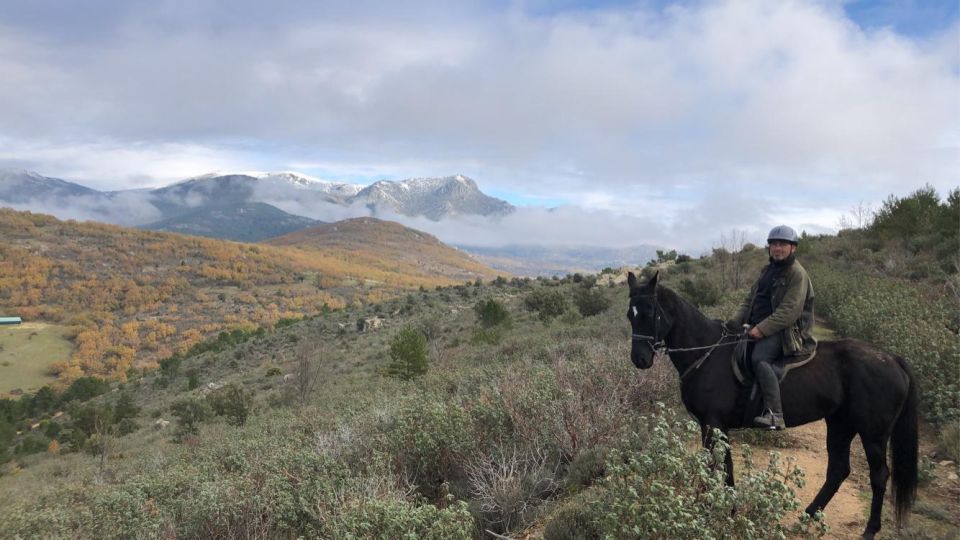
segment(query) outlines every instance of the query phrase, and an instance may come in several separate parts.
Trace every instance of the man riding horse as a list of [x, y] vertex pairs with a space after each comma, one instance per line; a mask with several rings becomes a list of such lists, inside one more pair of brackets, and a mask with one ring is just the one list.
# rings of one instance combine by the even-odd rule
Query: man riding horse
[[789, 226], [781, 225], [772, 229], [767, 238], [769, 263], [734, 317], [727, 325], [732, 328], [738, 328], [742, 325], [749, 325], [748, 336], [758, 341], [752, 346], [751, 364], [764, 400], [764, 414], [753, 419], [756, 426], [774, 430], [785, 429], [779, 382], [771, 364], [782, 356], [789, 359], [793, 357], [808, 357], [815, 352], [817, 342], [812, 335], [814, 294], [811, 282], [805, 270], [796, 260], [795, 254], [798, 243], [797, 233]]
[[[870, 512], [862, 537], [872, 539], [881, 528], [881, 518], [887, 482], [890, 478], [898, 523], [908, 515], [915, 498], [918, 479], [918, 387], [907, 360], [864, 341], [846, 338], [817, 344], [810, 334], [813, 320], [813, 291], [806, 273], [793, 258], [798, 238], [790, 228], [776, 227], [769, 236], [771, 261], [734, 323], [748, 323], [759, 342], [757, 358], [772, 358], [784, 352], [795, 366], [798, 354], [810, 354], [803, 366], [790, 370], [781, 395], [776, 377], [767, 378], [772, 396], [764, 392], [770, 411], [759, 418], [765, 427], [797, 426], [825, 419], [827, 461], [825, 482], [805, 511], [811, 515], [825, 508], [850, 473], [850, 444], [859, 435], [867, 459], [872, 494]], [[659, 282], [659, 272], [643, 283], [632, 273], [628, 273], [629, 301], [626, 315], [631, 327], [630, 361], [639, 369], [650, 369], [659, 353], [665, 353], [679, 374], [680, 396], [686, 410], [698, 421], [704, 446], [715, 449], [716, 433], [726, 435], [730, 429], [744, 428], [743, 382], [731, 364], [730, 348], [737, 344], [739, 335], [700, 311], [692, 303]], [[727, 446], [723, 459], [728, 486], [735, 486], [732, 454]], [[758, 374], [765, 370], [766, 362], [759, 362]], [[770, 304], [756, 308], [761, 301]]]

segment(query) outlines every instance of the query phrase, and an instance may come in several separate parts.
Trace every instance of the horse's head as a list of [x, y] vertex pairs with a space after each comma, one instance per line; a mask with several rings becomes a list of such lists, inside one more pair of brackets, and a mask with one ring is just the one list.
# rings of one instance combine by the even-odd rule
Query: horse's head
[[631, 324], [632, 334], [631, 360], [638, 369], [647, 369], [651, 367], [657, 350], [666, 346], [664, 341], [670, 327], [670, 323], [661, 308], [657, 300], [657, 285], [659, 272], [644, 284], [640, 284], [636, 276], [631, 271], [628, 275], [629, 295], [630, 299], [628, 308], [627, 317]]

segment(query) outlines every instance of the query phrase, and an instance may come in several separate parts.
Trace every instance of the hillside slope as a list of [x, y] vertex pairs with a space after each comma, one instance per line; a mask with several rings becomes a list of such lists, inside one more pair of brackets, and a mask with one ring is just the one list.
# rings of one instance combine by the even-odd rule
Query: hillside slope
[[290, 214], [266, 203], [246, 202], [220, 206], [203, 208], [194, 212], [180, 215], [139, 227], [148, 230], [171, 232], [244, 242], [254, 242], [282, 235], [314, 225], [319, 222], [312, 219]]
[[463, 252], [445, 245], [433, 236], [395, 223], [374, 218], [355, 218], [296, 231], [264, 242], [270, 245], [297, 248], [305, 253], [330, 251], [348, 254], [374, 268], [413, 274], [424, 274], [432, 276], [447, 276], [462, 280], [496, 277], [497, 273], [481, 264]]
[[[615, 273], [550, 280], [513, 280], [412, 292], [404, 298], [350, 307], [263, 332], [251, 333], [186, 356], [178, 369], [136, 375], [118, 392], [107, 392], [73, 413], [49, 420], [33, 413], [12, 419], [22, 426], [39, 425], [11, 445], [11, 460], [0, 468], [0, 495], [14, 502], [0, 509], [0, 529], [24, 537], [76, 537], [133, 536], [144, 531], [173, 531], [179, 536], [274, 536], [394, 538], [399, 530], [424, 538], [483, 538], [484, 530], [516, 538], [633, 537], [621, 527], [647, 527], [638, 537], [678, 538], [719, 537], [729, 538], [818, 537], [785, 530], [812, 494], [800, 491], [803, 478], [816, 491], [825, 471], [823, 430], [815, 425], [776, 433], [748, 430], [732, 432], [738, 484], [735, 498], [707, 464], [697, 432], [679, 401], [676, 370], [665, 357], [646, 370], [636, 370], [629, 361], [630, 329], [622, 315], [628, 292]], [[956, 537], [956, 461], [921, 440], [924, 475], [908, 534], [920, 538]], [[727, 317], [748, 291], [730, 287], [729, 259], [711, 258], [659, 265], [662, 282], [702, 306], [710, 317]], [[862, 450], [855, 444], [851, 476], [826, 511], [829, 539], [863, 528], [865, 481]], [[416, 328], [427, 340], [428, 372], [411, 383], [382, 376], [404, 328]], [[109, 456], [96, 457], [100, 435], [82, 431], [84, 418], [120, 409], [125, 393], [140, 407], [128, 434], [112, 436]], [[492, 299], [508, 315], [509, 323], [485, 329], [478, 318]], [[533, 301], [553, 296], [564, 309], [550, 317], [530, 311]], [[740, 261], [750, 277], [764, 261], [763, 250], [750, 249]], [[358, 331], [355, 321], [382, 317], [382, 328]], [[808, 238], [804, 262], [825, 247]], [[828, 298], [831, 287], [823, 273], [812, 274]], [[887, 504], [883, 532], [896, 530]], [[45, 449], [54, 439], [64, 443], [60, 455]], [[147, 428], [158, 419], [176, 418], [171, 426]], [[914, 364], [924, 390], [923, 365], [919, 358]]]
[[[432, 240], [423, 244], [350, 242], [306, 249], [237, 243], [138, 230], [93, 223], [64, 222], [48, 216], [0, 208], [0, 311], [32, 320], [59, 322], [71, 326], [75, 349], [69, 361], [54, 363], [50, 372], [69, 380], [84, 373], [123, 378], [131, 366], [154, 366], [156, 361], [226, 329], [274, 324], [281, 318], [297, 317], [351, 304], [376, 301], [412, 288], [454, 284], [467, 277], [488, 276], [493, 272]], [[418, 233], [408, 230], [402, 233], [414, 238]], [[387, 228], [400, 235], [403, 228]]]

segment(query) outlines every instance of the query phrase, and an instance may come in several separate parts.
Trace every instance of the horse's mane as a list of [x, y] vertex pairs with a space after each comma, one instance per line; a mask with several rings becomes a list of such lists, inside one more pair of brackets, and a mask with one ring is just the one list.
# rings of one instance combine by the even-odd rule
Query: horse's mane
[[712, 327], [718, 327], [722, 325], [722, 322], [707, 316], [697, 307], [691, 302], [673, 290], [666, 286], [657, 284], [657, 296], [665, 302], [669, 302], [676, 311], [681, 312], [687, 316], [688, 322], [698, 322], [709, 325]]

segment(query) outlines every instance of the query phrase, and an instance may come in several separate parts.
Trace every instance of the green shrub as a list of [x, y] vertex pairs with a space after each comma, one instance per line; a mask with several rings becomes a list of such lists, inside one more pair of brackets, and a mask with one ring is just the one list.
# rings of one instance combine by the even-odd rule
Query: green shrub
[[430, 540], [471, 540], [474, 526], [472, 517], [465, 502], [457, 502], [442, 510], [430, 504], [416, 505], [405, 502], [372, 500], [366, 500], [363, 504], [350, 507], [332, 524], [330, 538], [390, 540], [404, 538]]
[[281, 367], [273, 366], [269, 368], [268, 368], [265, 374], [265, 376], [270, 377], [278, 376], [283, 374]]
[[229, 425], [240, 426], [245, 424], [253, 406], [253, 393], [236, 384], [231, 383], [209, 394], [207, 400], [213, 413], [217, 416], [225, 416]]
[[107, 426], [113, 424], [113, 412], [109, 406], [95, 403], [88, 403], [83, 405], [70, 408], [69, 413], [71, 418], [70, 427], [75, 431], [81, 432], [88, 437], [95, 433], [99, 426]]
[[942, 202], [935, 189], [928, 185], [901, 199], [891, 195], [876, 213], [869, 232], [883, 239], [895, 238], [905, 241], [912, 251], [931, 250], [937, 245], [950, 244], [955, 250], [958, 233], [957, 223], [960, 218], [960, 188], [951, 191], [946, 201]]
[[567, 310], [560, 316], [559, 320], [564, 324], [570, 326], [575, 326], [581, 323], [584, 317], [578, 312], [573, 310]]
[[140, 428], [136, 421], [130, 418], [124, 418], [118, 423], [117, 428], [117, 432], [122, 436], [127, 435], [136, 431]]
[[580, 500], [575, 499], [562, 505], [547, 521], [543, 534], [544, 540], [598, 540], [602, 538], [602, 534], [594, 512]]
[[21, 438], [21, 439], [14, 449], [14, 454], [20, 456], [38, 453], [46, 451], [49, 443], [49, 439], [41, 434], [35, 433], [30, 433]]
[[606, 457], [609, 450], [601, 447], [594, 447], [586, 450], [575, 457], [568, 467], [566, 475], [567, 486], [573, 490], [578, 490], [592, 485], [599, 479], [605, 477], [606, 465]]
[[595, 288], [580, 287], [574, 292], [574, 301], [580, 314], [585, 317], [597, 315], [606, 311], [611, 306], [611, 300], [606, 296], [602, 290]]
[[396, 377], [402, 380], [410, 380], [426, 373], [428, 369], [427, 348], [426, 338], [411, 326], [405, 326], [391, 341], [389, 351], [391, 362], [385, 367], [385, 373], [389, 376]]
[[444, 483], [457, 482], [463, 479], [466, 456], [470, 454], [475, 445], [469, 431], [469, 417], [462, 407], [454, 403], [445, 402], [428, 395], [418, 395], [404, 400], [386, 427], [386, 446], [383, 450], [388, 452], [400, 466], [405, 477], [418, 486], [419, 492], [429, 500], [437, 502], [446, 494], [442, 492]]
[[172, 381], [177, 375], [183, 360], [181, 356], [176, 354], [172, 356], [159, 361], [160, 370], [162, 379], [166, 381]]
[[548, 322], [564, 313], [567, 309], [567, 300], [560, 291], [540, 288], [527, 295], [524, 299], [524, 304], [528, 310], [537, 312], [541, 321]]
[[499, 327], [495, 327], [491, 328], [475, 328], [472, 332], [470, 342], [478, 345], [480, 344], [495, 345], [499, 344], [502, 340], [504, 333], [503, 328]]
[[[604, 537], [621, 538], [784, 538], [788, 529], [783, 518], [800, 507], [792, 487], [802, 485], [803, 472], [791, 464], [781, 465], [779, 455], [771, 452], [768, 467], [756, 469], [749, 448], [745, 447], [736, 490], [726, 485], [723, 468], [715, 466], [729, 447], [724, 441], [718, 442], [712, 455], [696, 446], [700, 430], [693, 421], [685, 424], [668, 422], [661, 414], [651, 419], [648, 431], [629, 440], [625, 448], [614, 450], [607, 462], [607, 475], [587, 504]], [[814, 523], [798, 523], [792, 526], [808, 534], [823, 535], [825, 529], [811, 530], [809, 526], [822, 524], [822, 518]]]
[[862, 339], [907, 359], [911, 366], [920, 386], [921, 413], [930, 421], [942, 424], [955, 423], [960, 417], [960, 380], [956, 375], [957, 363], [960, 358], [960, 341], [951, 329], [957, 310], [948, 299], [931, 298], [915, 285], [887, 278], [857, 275], [818, 265], [812, 267], [811, 272], [817, 292], [817, 307], [831, 322], [840, 335]]
[[679, 292], [685, 297], [697, 306], [701, 308], [716, 305], [720, 300], [722, 293], [720, 286], [713, 280], [706, 276], [701, 275], [693, 278], [686, 278], [682, 279], [678, 287]]
[[187, 390], [193, 390], [199, 387], [200, 384], [199, 377], [200, 372], [198, 368], [195, 367], [188, 369], [186, 373], [188, 377]]
[[140, 412], [140, 407], [137, 406], [133, 400], [132, 396], [125, 390], [119, 393], [120, 394], [113, 408], [113, 422], [118, 423], [126, 419], [131, 419], [136, 417]]
[[280, 318], [274, 326], [277, 329], [285, 328], [286, 327], [291, 326], [303, 320], [302, 318], [296, 317], [291, 318]]
[[499, 302], [491, 298], [477, 302], [474, 307], [474, 311], [481, 326], [486, 329], [497, 327], [502, 327], [509, 328], [512, 323], [509, 311]]
[[94, 377], [80, 377], [74, 381], [62, 395], [60, 399], [60, 403], [66, 403], [73, 400], [80, 401], [85, 401], [105, 393], [110, 389], [109, 383], [105, 380]]
[[[59, 422], [53, 421], [49, 421], [44, 424], [43, 428], [43, 432], [45, 436], [51, 439], [56, 439], [64, 427]], [[0, 435], [0, 445], [2, 445], [4, 439], [2, 435]], [[4, 420], [0, 419], [0, 424]], [[1, 427], [0, 431], [2, 431]]]
[[212, 412], [208, 403], [204, 400], [196, 398], [188, 397], [174, 403], [171, 407], [171, 412], [178, 420], [178, 426], [174, 433], [176, 442], [182, 441], [184, 436], [189, 435], [195, 435], [199, 434], [199, 424], [207, 419], [211, 416]]

